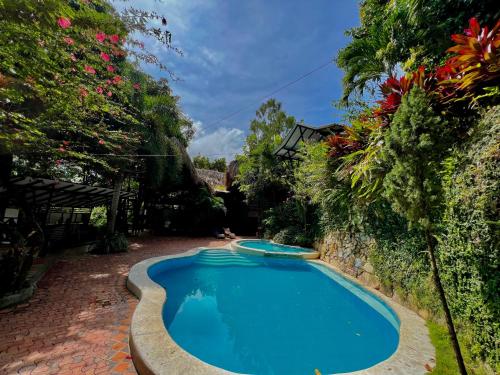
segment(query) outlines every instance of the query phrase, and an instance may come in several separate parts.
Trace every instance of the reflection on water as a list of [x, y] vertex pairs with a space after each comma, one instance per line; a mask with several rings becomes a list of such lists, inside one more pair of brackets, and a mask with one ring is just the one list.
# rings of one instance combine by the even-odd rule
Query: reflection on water
[[[154, 280], [167, 287], [167, 302], [164, 308], [164, 322], [171, 336], [182, 348], [206, 362], [231, 371], [256, 374], [313, 374], [316, 368], [325, 373], [353, 371], [369, 367], [389, 357], [396, 349], [398, 342], [398, 334], [394, 327], [376, 311], [321, 272], [301, 260], [279, 260], [248, 256], [249, 261], [211, 263], [192, 261], [176, 267], [169, 267], [167, 263], [150, 274]], [[227, 253], [228, 260], [234, 259], [232, 254]]]

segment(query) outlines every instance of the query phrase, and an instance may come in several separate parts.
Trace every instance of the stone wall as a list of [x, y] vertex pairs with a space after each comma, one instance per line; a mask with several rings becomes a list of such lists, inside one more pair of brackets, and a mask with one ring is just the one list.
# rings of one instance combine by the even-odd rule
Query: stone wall
[[315, 243], [315, 248], [320, 254], [320, 259], [331, 264], [342, 271], [358, 279], [362, 284], [378, 290], [394, 300], [419, 314], [423, 319], [428, 319], [430, 315], [428, 311], [417, 308], [411, 301], [406, 300], [400, 296], [391, 288], [384, 287], [376, 275], [372, 266], [369, 261], [369, 255], [376, 245], [374, 240], [361, 233], [350, 233], [347, 231], [336, 231], [328, 233], [322, 240]]
[[335, 266], [344, 272], [361, 280], [362, 282], [374, 287], [378, 287], [379, 281], [373, 273], [373, 269], [368, 259], [370, 251], [375, 245], [373, 240], [362, 234], [349, 233], [348, 231], [337, 231], [329, 233], [320, 241], [315, 244], [315, 248], [320, 252], [320, 259]]

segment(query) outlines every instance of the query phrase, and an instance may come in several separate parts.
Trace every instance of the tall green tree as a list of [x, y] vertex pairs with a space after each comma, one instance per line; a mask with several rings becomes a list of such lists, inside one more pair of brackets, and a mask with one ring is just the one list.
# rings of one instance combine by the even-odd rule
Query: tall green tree
[[391, 125], [385, 134], [382, 152], [387, 171], [383, 184], [383, 194], [392, 205], [393, 209], [407, 219], [410, 224], [421, 229], [425, 238], [435, 287], [441, 301], [449, 333], [459, 368], [462, 375], [467, 374], [445, 292], [442, 285], [438, 265], [436, 259], [436, 227], [440, 220], [440, 214], [442, 206], [442, 188], [439, 173], [449, 142], [444, 141], [448, 134], [450, 125], [434, 112], [430, 100], [422, 89], [415, 87], [408, 94], [404, 96], [400, 107], [394, 117]]
[[257, 202], [262, 209], [274, 206], [284, 199], [290, 188], [291, 172], [286, 163], [275, 156], [274, 151], [281, 143], [284, 135], [295, 125], [296, 121], [294, 117], [286, 114], [282, 108], [282, 104], [274, 99], [270, 99], [256, 111], [256, 118], [250, 122], [250, 133], [247, 137], [243, 150], [243, 155], [238, 156], [239, 172], [237, 179], [240, 185], [240, 190], [245, 193], [247, 197]]

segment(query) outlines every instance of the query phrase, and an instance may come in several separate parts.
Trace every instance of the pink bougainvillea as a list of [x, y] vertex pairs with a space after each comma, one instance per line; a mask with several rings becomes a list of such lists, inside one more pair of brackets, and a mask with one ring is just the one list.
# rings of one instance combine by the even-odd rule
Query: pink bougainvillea
[[115, 34], [114, 34], [110, 36], [109, 35], [109, 40], [113, 43], [118, 43], [120, 39], [119, 35]]
[[98, 32], [96, 35], [96, 39], [101, 43], [103, 43], [104, 42], [106, 38], [106, 34], [102, 32]]
[[101, 145], [104, 145], [105, 143], [105, 141], [101, 139], [97, 142]]
[[107, 94], [108, 97], [110, 97], [114, 94], [110, 91], [108, 91]]
[[114, 72], [115, 70], [115, 69], [112, 65], [108, 65], [107, 68], [106, 68], [108, 72]]
[[88, 65], [86, 65], [85, 64], [84, 69], [87, 73], [93, 74], [96, 74], [96, 72], [94, 68]]
[[103, 88], [99, 86], [96, 88], [96, 91], [97, 93], [102, 95], [103, 93]]
[[133, 86], [134, 89], [139, 90], [141, 87], [142, 86], [138, 83], [134, 83]]
[[60, 27], [64, 29], [66, 29], [70, 27], [71, 25], [71, 20], [65, 17], [60, 17], [57, 22]]
[[122, 82], [122, 80], [121, 76], [115, 76], [113, 79], [113, 84], [118, 84]]
[[70, 37], [64, 37], [63, 39], [66, 44], [70, 45], [74, 45], [74, 40]]
[[88, 95], [88, 91], [84, 88], [80, 88], [79, 93], [80, 91], [80, 96], [83, 97], [87, 97]]
[[100, 56], [104, 61], [108, 62], [110, 61], [110, 57], [107, 53], [103, 52], [102, 53], [101, 51]]

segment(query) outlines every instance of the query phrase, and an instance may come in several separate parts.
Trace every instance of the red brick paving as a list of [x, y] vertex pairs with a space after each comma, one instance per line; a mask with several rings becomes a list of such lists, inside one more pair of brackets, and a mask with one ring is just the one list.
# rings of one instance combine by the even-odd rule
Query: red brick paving
[[228, 241], [203, 238], [180, 238], [150, 237], [138, 240], [130, 239], [130, 252], [116, 255], [87, 255], [63, 257], [52, 267], [39, 283], [36, 293], [29, 302], [10, 309], [0, 310], [0, 374], [123, 374], [136, 374], [130, 355], [128, 343], [129, 324], [138, 300], [126, 289], [126, 278], [130, 267], [141, 260], [154, 256], [178, 253], [199, 246], [218, 247], [228, 244]]

